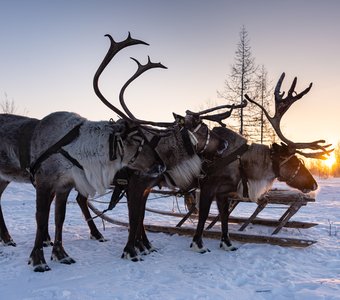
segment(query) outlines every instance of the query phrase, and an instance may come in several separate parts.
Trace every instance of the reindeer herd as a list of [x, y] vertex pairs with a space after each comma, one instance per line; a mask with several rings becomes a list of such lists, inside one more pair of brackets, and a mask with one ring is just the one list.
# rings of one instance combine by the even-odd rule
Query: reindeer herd
[[[116, 42], [109, 34], [110, 47], [94, 76], [93, 85], [96, 94], [103, 103], [120, 117], [118, 121], [90, 121], [75, 113], [67, 112], [54, 112], [40, 120], [11, 114], [0, 114], [0, 198], [10, 181], [32, 183], [36, 190], [36, 237], [29, 259], [34, 271], [42, 272], [50, 270], [44, 257], [43, 246], [52, 245], [52, 259], [68, 265], [75, 262], [64, 250], [62, 236], [67, 200], [72, 188], [78, 192], [77, 201], [89, 226], [92, 238], [101, 241], [105, 241], [92, 219], [87, 206], [87, 198], [111, 188], [125, 190], [128, 202], [129, 224], [128, 240], [121, 256], [133, 261], [140, 261], [140, 255], [149, 253], [155, 249], [148, 239], [143, 226], [146, 201], [153, 186], [164, 186], [183, 190], [200, 189], [199, 210], [199, 221], [191, 245], [192, 250], [202, 253], [209, 251], [203, 245], [202, 234], [212, 201], [216, 200], [221, 218], [222, 230], [220, 247], [227, 251], [236, 250], [228, 237], [228, 198], [232, 196], [247, 197], [255, 201], [269, 189], [276, 178], [305, 193], [318, 189], [316, 181], [296, 154], [321, 159], [331, 151], [323, 140], [307, 143], [295, 143], [285, 138], [280, 129], [280, 119], [291, 105], [309, 92], [311, 85], [301, 93], [295, 93], [296, 77], [285, 98], [280, 91], [285, 74], [280, 77], [275, 89], [275, 113], [272, 118], [263, 107], [246, 95], [246, 99], [262, 109], [283, 143], [268, 146], [250, 143], [242, 136], [226, 127], [222, 121], [230, 116], [232, 110], [247, 106], [247, 100], [238, 105], [222, 105], [199, 112], [187, 111], [184, 117], [174, 114], [174, 122], [156, 122], [137, 119], [125, 104], [124, 93], [129, 84], [145, 72], [153, 68], [165, 68], [162, 64], [149, 61], [144, 66], [136, 60], [138, 70], [121, 88], [119, 100], [124, 112], [107, 100], [98, 87], [99, 78], [106, 67], [117, 53], [128, 46], [148, 44], [129, 35], [124, 41]], [[0, 238], [4, 245], [16, 246], [7, 229], [0, 205]], [[55, 199], [55, 236], [52, 244], [48, 230], [50, 205]], [[203, 120], [215, 121], [218, 126], [210, 130]], [[125, 185], [117, 184], [120, 177], [124, 178]], [[300, 150], [310, 148], [311, 152]]]

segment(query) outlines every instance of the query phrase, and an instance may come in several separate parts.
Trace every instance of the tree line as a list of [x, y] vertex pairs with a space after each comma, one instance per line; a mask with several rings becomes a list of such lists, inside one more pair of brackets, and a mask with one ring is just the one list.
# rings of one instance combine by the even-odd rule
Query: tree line
[[[271, 103], [273, 103], [273, 87], [264, 64], [257, 65], [251, 49], [249, 35], [244, 25], [239, 34], [239, 41], [236, 49], [234, 62], [231, 67], [231, 71], [225, 80], [223, 90], [217, 92], [218, 97], [231, 104], [241, 104], [244, 99], [244, 95], [247, 94], [254, 99], [260, 104], [269, 112], [271, 112]], [[252, 142], [267, 144], [274, 143], [277, 139], [275, 132], [268, 121], [264, 116], [263, 111], [258, 109], [254, 104], [248, 103], [246, 107], [236, 110], [231, 117], [228, 125]]]
[[[236, 48], [234, 62], [231, 66], [230, 73], [225, 80], [223, 90], [217, 92], [218, 97], [231, 104], [241, 104], [244, 99], [244, 95], [247, 94], [254, 99], [271, 114], [274, 101], [274, 88], [264, 64], [257, 65], [251, 49], [249, 35], [245, 27], [243, 25], [239, 34], [239, 41]], [[280, 141], [271, 125], [264, 115], [263, 111], [253, 104], [248, 102], [248, 105], [242, 109], [235, 110], [227, 125], [238, 132], [252, 142], [264, 144], [270, 144]], [[313, 174], [324, 177], [332, 176], [336, 177], [340, 177], [340, 141], [334, 151], [336, 162], [331, 166], [326, 165], [323, 160], [315, 159], [306, 159], [306, 163]]]

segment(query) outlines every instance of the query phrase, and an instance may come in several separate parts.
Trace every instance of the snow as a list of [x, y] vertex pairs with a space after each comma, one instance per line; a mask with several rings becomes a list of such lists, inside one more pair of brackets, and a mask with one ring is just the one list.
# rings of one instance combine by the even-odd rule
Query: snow
[[[27, 263], [35, 239], [35, 191], [30, 185], [11, 183], [3, 195], [1, 203], [7, 226], [17, 246], [13, 247], [0, 245], [0, 299], [24, 299], [28, 300], [53, 299], [213, 299], [340, 299], [340, 179], [319, 179], [320, 188], [316, 197], [316, 202], [303, 206], [293, 220], [317, 222], [318, 226], [307, 229], [283, 229], [278, 236], [291, 236], [318, 240], [316, 244], [306, 248], [291, 248], [262, 244], [244, 244], [233, 242], [239, 249], [233, 252], [227, 252], [219, 249], [219, 240], [205, 239], [205, 244], [212, 252], [199, 254], [190, 250], [191, 237], [156, 233], [148, 233], [149, 238], [158, 251], [143, 257], [145, 261], [133, 262], [120, 258], [127, 239], [128, 229], [105, 222], [105, 231], [101, 219], [95, 220], [98, 227], [109, 241], [102, 243], [89, 239], [89, 232], [87, 226], [75, 201], [75, 194], [71, 194], [68, 204], [63, 236], [65, 249], [70, 256], [76, 260], [75, 264], [65, 265], [49, 260], [52, 247], [44, 249], [46, 259], [52, 270], [44, 273], [35, 273]], [[164, 210], [180, 209], [184, 212], [181, 197], [177, 201], [174, 197], [162, 199], [152, 196], [157, 199], [148, 201], [148, 206]], [[175, 224], [178, 219], [147, 213], [146, 221], [164, 225]], [[127, 220], [126, 205], [123, 200], [113, 211], [109, 212], [109, 216], [125, 221]], [[261, 217], [272, 217], [280, 214], [280, 210], [273, 207], [266, 209], [261, 213]], [[270, 233], [270, 229], [263, 226], [250, 226], [246, 232]], [[237, 215], [247, 215], [253, 208], [251, 203], [238, 207]], [[54, 235], [53, 204], [50, 219], [50, 235]], [[96, 207], [103, 209], [108, 205], [95, 202]], [[189, 221], [194, 227], [196, 221]], [[108, 194], [103, 200], [110, 199]]]

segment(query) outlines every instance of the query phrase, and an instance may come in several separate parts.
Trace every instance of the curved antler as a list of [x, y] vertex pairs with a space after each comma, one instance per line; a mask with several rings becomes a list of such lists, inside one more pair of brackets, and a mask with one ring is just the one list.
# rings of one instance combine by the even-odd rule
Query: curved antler
[[[200, 116], [201, 120], [202, 119], [213, 121], [218, 123], [223, 127], [227, 126], [221, 121], [229, 117], [234, 109], [243, 108], [247, 106], [247, 102], [248, 101], [244, 100], [241, 104], [237, 105], [234, 104], [230, 105], [224, 105], [218, 106], [208, 109], [198, 112], [194, 112], [187, 110], [186, 113], [187, 114], [191, 115]], [[201, 116], [201, 115], [209, 113], [216, 110], [223, 109], [225, 108], [230, 108], [230, 110], [225, 112], [212, 115], [205, 116]]]
[[[274, 94], [275, 98], [275, 113], [273, 117], [271, 117], [265, 108], [261, 105], [252, 99], [246, 94], [245, 97], [247, 100], [256, 105], [262, 110], [273, 127], [278, 136], [283, 142], [287, 144], [294, 153], [299, 153], [299, 154], [309, 158], [326, 159], [325, 155], [329, 155], [334, 149], [328, 150], [327, 148], [331, 146], [331, 144], [323, 145], [319, 145], [326, 142], [324, 140], [320, 140], [307, 143], [308, 142], [302, 142], [296, 143], [291, 141], [285, 137], [282, 133], [280, 128], [280, 124], [282, 117], [294, 102], [300, 99], [309, 92], [312, 86], [312, 82], [305, 90], [299, 93], [295, 93], [296, 82], [297, 84], [297, 78], [295, 77], [288, 92], [286, 97], [284, 99], [285, 92], [280, 93], [281, 86], [286, 73], [282, 73], [279, 79], [275, 88]], [[296, 149], [301, 149], [322, 150], [317, 152], [305, 152], [299, 151]]]
[[115, 42], [111, 35], [107, 34], [106, 35], [110, 40], [110, 46], [108, 51], [102, 62], [96, 72], [93, 79], [93, 86], [96, 94], [103, 103], [112, 110], [124, 119], [130, 119], [126, 115], [107, 100], [102, 94], [99, 89], [98, 84], [99, 77], [115, 55], [121, 50], [129, 46], [141, 44], [144, 45], [150, 45], [143, 41], [137, 39], [131, 38], [130, 31], [127, 38], [123, 41], [119, 42]]
[[141, 64], [137, 59], [133, 58], [130, 59], [134, 60], [137, 64], [138, 68], [134, 75], [127, 81], [121, 89], [119, 96], [119, 98], [121, 105], [128, 116], [137, 123], [141, 125], [143, 124], [145, 125], [149, 125], [161, 127], [166, 127], [173, 126], [174, 122], [171, 123], [167, 122], [156, 122], [137, 119], [126, 106], [124, 98], [124, 93], [126, 89], [130, 84], [133, 81], [145, 72], [150, 69], [154, 68], [158, 68], [167, 69], [167, 67], [166, 67], [160, 63], [155, 63], [151, 62], [149, 55], [148, 58], [148, 62], [144, 65]]

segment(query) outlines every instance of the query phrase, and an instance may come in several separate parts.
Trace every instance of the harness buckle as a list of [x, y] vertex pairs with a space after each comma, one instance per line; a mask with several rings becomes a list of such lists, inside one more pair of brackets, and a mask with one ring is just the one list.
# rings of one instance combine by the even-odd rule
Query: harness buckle
[[119, 178], [117, 180], [116, 178], [116, 183], [119, 185], [123, 185], [123, 186], [128, 184], [128, 180], [127, 179]]

